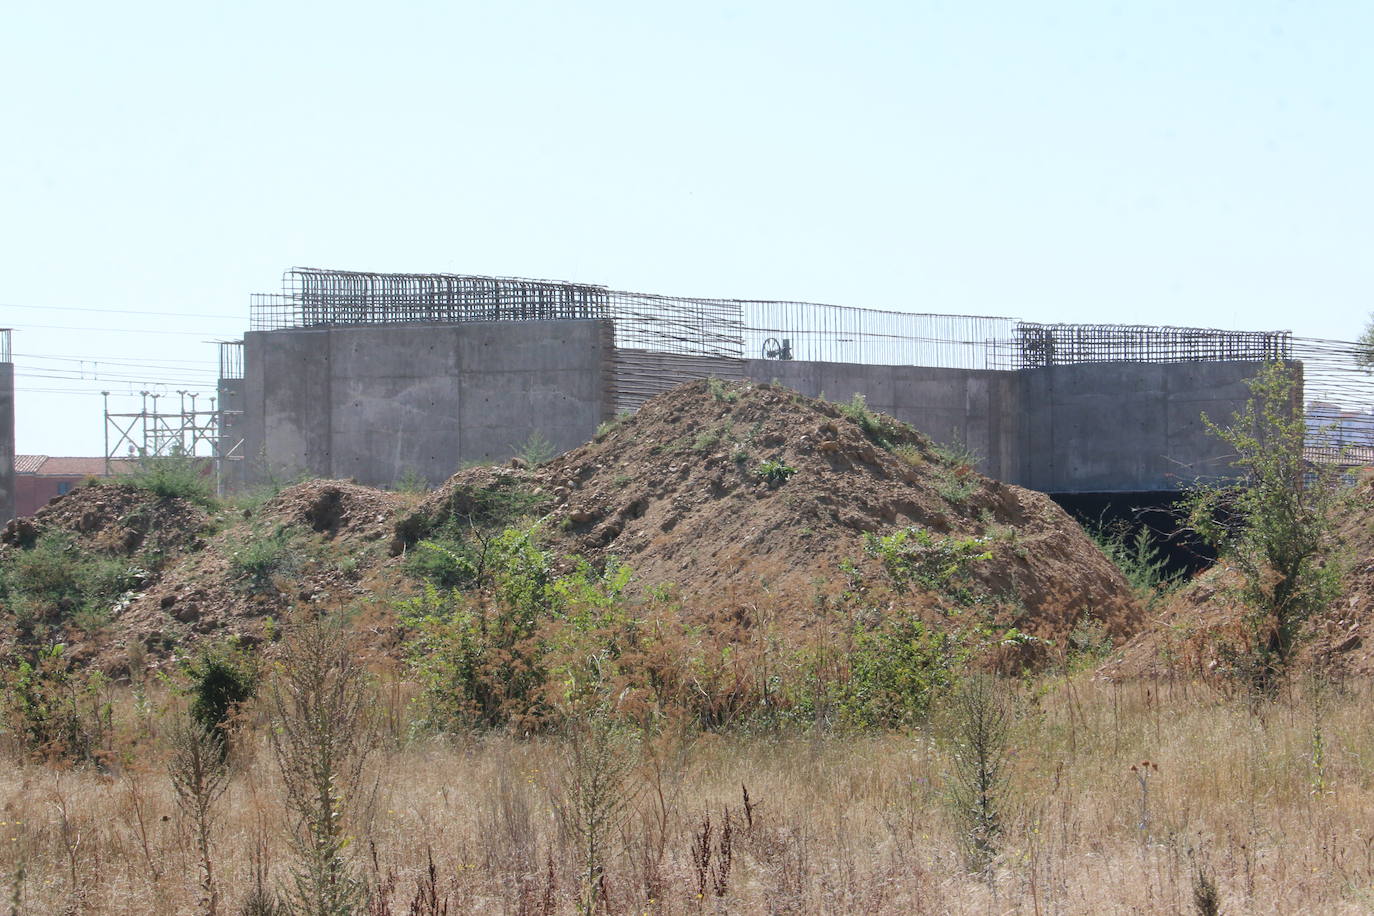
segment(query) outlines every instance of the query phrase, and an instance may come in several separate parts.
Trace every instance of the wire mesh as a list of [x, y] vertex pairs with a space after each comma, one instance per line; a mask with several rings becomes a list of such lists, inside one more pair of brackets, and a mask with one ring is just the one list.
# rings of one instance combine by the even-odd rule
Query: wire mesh
[[1013, 318], [905, 313], [804, 302], [746, 301], [741, 303], [744, 315], [744, 351], [750, 358], [777, 358], [774, 354], [785, 354], [785, 358], [810, 361], [973, 369], [987, 369], [1000, 343], [1011, 336], [1015, 323]]
[[438, 321], [443, 322], [593, 318], [606, 318], [607, 289], [599, 286], [554, 281], [448, 274], [393, 274], [294, 267], [283, 274], [281, 294], [255, 295], [252, 300], [251, 327], [255, 330], [343, 325]]
[[[1031, 369], [1059, 365], [1116, 361], [1155, 362], [1299, 360], [1304, 364], [1306, 417], [1313, 456], [1374, 449], [1374, 382], [1367, 349], [1356, 343], [1295, 337], [1288, 331], [1263, 332], [1139, 325], [1045, 324], [1000, 317], [902, 313], [806, 302], [691, 298], [611, 290], [604, 286], [556, 281], [452, 274], [396, 274], [293, 268], [283, 274], [282, 293], [253, 296], [250, 326], [255, 330], [386, 323], [577, 319], [608, 319], [613, 327], [613, 372], [618, 375], [616, 402], [623, 407], [688, 376], [740, 377], [744, 358], [759, 358], [963, 369]], [[228, 341], [220, 347], [220, 378], [242, 378], [242, 346]], [[0, 328], [0, 358], [8, 359], [9, 332]]]
[[1291, 332], [1237, 331], [1201, 328], [1137, 325], [1091, 324], [1048, 324], [1017, 322], [1013, 337], [1005, 347], [1011, 357], [998, 359], [999, 363], [1010, 362], [1009, 368], [1022, 369], [1075, 364], [1123, 361], [1138, 362], [1269, 361], [1293, 358]]
[[244, 378], [244, 356], [243, 341], [218, 341], [218, 361], [219, 365], [218, 374], [219, 379], [239, 380]]

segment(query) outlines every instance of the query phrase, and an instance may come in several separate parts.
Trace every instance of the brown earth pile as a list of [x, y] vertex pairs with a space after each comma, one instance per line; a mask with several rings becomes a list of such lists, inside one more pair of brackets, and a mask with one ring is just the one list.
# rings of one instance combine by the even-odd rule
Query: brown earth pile
[[[951, 538], [984, 537], [993, 558], [973, 564], [973, 575], [987, 593], [1011, 596], [1013, 618], [997, 622], [1063, 645], [1076, 622], [1089, 615], [1117, 638], [1133, 631], [1140, 610], [1125, 580], [1072, 519], [1045, 495], [982, 477], [965, 464], [945, 456], [919, 431], [880, 416], [881, 428], [867, 432], [840, 407], [778, 386], [703, 382], [687, 384], [646, 403], [639, 412], [535, 472], [474, 469], [460, 473], [428, 498], [420, 512], [430, 526], [495, 482], [536, 487], [548, 497], [546, 529], [556, 550], [601, 562], [613, 556], [630, 567], [643, 587], [670, 585], [686, 607], [767, 603], [774, 607], [809, 608], [842, 591], [851, 579], [841, 568], [848, 560], [871, 583], [883, 579], [878, 561], [865, 552], [865, 533], [886, 534], [911, 525]], [[765, 474], [778, 466], [794, 469], [785, 481]]]
[[30, 547], [42, 535], [51, 531], [65, 531], [79, 546], [107, 554], [130, 557], [144, 549], [155, 548], [173, 555], [197, 548], [210, 516], [204, 508], [182, 499], [151, 499], [147, 491], [128, 485], [104, 484], [77, 488], [63, 497], [52, 500], [31, 517], [11, 520], [0, 536], [0, 545], [10, 549]]
[[[179, 500], [164, 501], [129, 486], [79, 488], [4, 535], [15, 544], [53, 527], [71, 532], [91, 548], [131, 556], [157, 538], [161, 564], [137, 592], [119, 603], [105, 632], [66, 634], [77, 652], [117, 671], [137, 646], [157, 654], [182, 650], [202, 637], [259, 639], [267, 617], [281, 618], [301, 602], [331, 609], [406, 592], [417, 585], [404, 571], [406, 551], [455, 516], [496, 527], [519, 518], [539, 518], [549, 551], [602, 563], [614, 556], [634, 570], [636, 587], [674, 593], [686, 611], [712, 620], [733, 608], [765, 607], [803, 619], [861, 587], [869, 604], [910, 607], [938, 621], [941, 596], [889, 588], [880, 561], [865, 550], [865, 537], [914, 526], [951, 539], [978, 537], [991, 557], [972, 563], [971, 574], [982, 594], [995, 596], [996, 627], [1013, 627], [1063, 648], [1074, 625], [1089, 617], [1118, 639], [1134, 631], [1140, 611], [1126, 582], [1069, 517], [1044, 495], [989, 480], [909, 427], [867, 412], [811, 399], [779, 386], [710, 382], [690, 383], [647, 403], [636, 415], [608, 425], [593, 441], [538, 468], [480, 467], [462, 471], [422, 501], [344, 481], [316, 480], [290, 487], [255, 509], [225, 509], [217, 517]], [[375, 602], [367, 622], [383, 645], [395, 639], [383, 602]]]
[[[315, 480], [289, 487], [255, 509], [225, 509], [216, 516], [182, 499], [162, 499], [134, 486], [97, 485], [79, 488], [48, 505], [33, 517], [12, 522], [3, 536], [5, 552], [29, 546], [50, 529], [68, 532], [81, 547], [126, 559], [145, 570], [140, 587], [116, 602], [104, 631], [89, 634], [72, 627], [48, 636], [66, 641], [71, 655], [120, 672], [140, 647], [155, 656], [186, 650], [202, 637], [236, 637], [249, 644], [261, 638], [268, 618], [281, 619], [301, 602], [328, 608], [345, 606], [376, 591], [391, 591], [398, 584], [384, 577], [397, 511], [406, 505], [405, 497], [344, 481]], [[257, 577], [246, 572], [252, 544], [272, 543]]]

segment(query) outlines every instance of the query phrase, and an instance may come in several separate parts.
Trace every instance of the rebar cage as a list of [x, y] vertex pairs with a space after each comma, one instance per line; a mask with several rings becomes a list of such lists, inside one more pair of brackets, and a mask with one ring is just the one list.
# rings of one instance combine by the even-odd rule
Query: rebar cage
[[[627, 409], [682, 379], [709, 374], [727, 378], [743, 377], [745, 359], [756, 358], [945, 368], [1018, 370], [1084, 363], [1297, 360], [1303, 362], [1306, 409], [1313, 447], [1374, 446], [1374, 359], [1358, 344], [1293, 337], [1289, 331], [1248, 331], [1139, 325], [1043, 324], [1002, 317], [906, 313], [803, 302], [675, 297], [615, 290], [599, 285], [481, 275], [385, 273], [293, 268], [283, 274], [282, 293], [253, 296], [250, 327], [257, 330], [386, 323], [603, 319], [614, 325], [616, 409]], [[242, 346], [232, 342], [220, 345], [221, 378], [242, 376]], [[665, 361], [654, 354], [693, 359]]]

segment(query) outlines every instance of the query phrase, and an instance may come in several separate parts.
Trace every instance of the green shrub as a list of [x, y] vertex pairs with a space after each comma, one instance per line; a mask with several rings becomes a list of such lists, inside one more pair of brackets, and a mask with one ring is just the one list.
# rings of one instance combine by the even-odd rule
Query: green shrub
[[593, 437], [594, 441], [599, 442], [620, 428], [633, 417], [633, 412], [629, 411], [621, 411], [613, 419], [605, 421], [599, 424]]
[[22, 747], [35, 757], [64, 759], [75, 762], [99, 762], [107, 751], [113, 724], [113, 707], [109, 698], [109, 679], [98, 670], [77, 668], [65, 651], [65, 645], [58, 643], [38, 651], [32, 659], [12, 658], [0, 672], [0, 709], [6, 729], [17, 738]]
[[731, 388], [722, 380], [715, 377], [710, 377], [707, 382], [708, 391], [714, 400], [730, 403], [736, 402], [740, 395], [739, 391]]
[[972, 597], [969, 575], [974, 563], [993, 558], [986, 537], [957, 538], [946, 535], [936, 535], [926, 529], [911, 526], [885, 536], [865, 535], [865, 549], [871, 555], [879, 558], [893, 586], [900, 592], [915, 584], [938, 593], [950, 595], [966, 604]]
[[914, 617], [895, 615], [873, 629], [857, 629], [849, 659], [850, 672], [840, 708], [849, 722], [864, 727], [909, 727], [925, 719], [935, 698], [955, 685], [969, 655], [956, 633], [933, 631]]
[[931, 446], [936, 458], [949, 467], [956, 469], [974, 469], [982, 460], [982, 456], [961, 438], [957, 438], [945, 443], [935, 443]]
[[490, 541], [478, 595], [428, 586], [420, 597], [400, 602], [399, 616], [411, 633], [406, 650], [421, 685], [426, 724], [438, 729], [515, 726], [525, 731], [551, 724], [558, 709], [580, 700], [606, 672], [596, 662], [608, 652], [607, 643], [586, 634], [603, 632], [609, 616], [617, 612], [630, 571], [613, 563], [600, 573], [584, 562], [561, 576], [553, 572], [551, 558], [535, 544], [534, 530], [509, 529]]
[[518, 447], [511, 447], [518, 457], [530, 468], [537, 468], [546, 463], [557, 454], [557, 450], [551, 442], [539, 431], [535, 430], [529, 436], [525, 442]]
[[868, 408], [865, 395], [856, 392], [850, 401], [834, 404], [841, 414], [854, 421], [871, 441], [885, 449], [892, 449], [899, 434], [898, 428], [892, 423]]
[[481, 543], [474, 545], [464, 540], [452, 537], [437, 537], [420, 541], [407, 554], [403, 565], [406, 572], [424, 580], [443, 590], [466, 589], [476, 585], [483, 579], [485, 545]]
[[253, 697], [256, 691], [258, 676], [253, 658], [233, 644], [222, 645], [203, 648], [195, 659], [186, 663], [183, 670], [189, 680], [186, 690], [191, 699], [189, 711], [192, 720], [208, 734], [212, 735], [221, 747], [225, 747], [229, 721], [237, 707]]
[[788, 465], [779, 459], [770, 459], [762, 462], [755, 468], [754, 473], [757, 477], [774, 486], [784, 483], [796, 473], [797, 469]]
[[111, 557], [80, 547], [65, 532], [49, 531], [39, 536], [30, 548], [14, 551], [0, 571], [0, 588], [9, 603], [31, 620], [78, 621], [86, 628], [97, 628], [108, 615], [111, 605], [122, 595], [141, 585], [147, 575], [146, 571], [121, 559]]
[[1238, 663], [1239, 672], [1262, 692], [1272, 692], [1314, 614], [1326, 608], [1339, 591], [1341, 572], [1336, 516], [1349, 494], [1337, 467], [1310, 463], [1303, 454], [1308, 432], [1301, 407], [1302, 375], [1281, 362], [1267, 365], [1248, 383], [1253, 397], [1225, 428], [1202, 416], [1209, 431], [1233, 449], [1240, 482], [1194, 488], [1187, 501], [1189, 526], [1240, 574], [1239, 596], [1249, 610], [1245, 622], [1249, 643]]
[[291, 573], [298, 567], [301, 557], [300, 552], [293, 542], [292, 532], [284, 526], [278, 526], [274, 531], [265, 534], [256, 529], [250, 532], [234, 547], [229, 556], [229, 568], [231, 577], [247, 592], [265, 591], [273, 587], [274, 577]]
[[1149, 607], [1170, 593], [1180, 583], [1181, 573], [1168, 571], [1168, 558], [1157, 545], [1149, 529], [1142, 526], [1132, 535], [1124, 524], [1098, 524], [1085, 529], [1101, 551], [1122, 573], [1138, 597]]
[[131, 473], [114, 478], [114, 482], [128, 484], [147, 491], [162, 499], [180, 498], [212, 509], [217, 505], [214, 490], [214, 481], [210, 473], [210, 460], [187, 455], [170, 455], [166, 456], [146, 456], [138, 459]]
[[428, 493], [430, 489], [429, 482], [424, 476], [414, 469], [408, 469], [396, 479], [392, 488], [396, 492], [413, 495], [422, 495]]

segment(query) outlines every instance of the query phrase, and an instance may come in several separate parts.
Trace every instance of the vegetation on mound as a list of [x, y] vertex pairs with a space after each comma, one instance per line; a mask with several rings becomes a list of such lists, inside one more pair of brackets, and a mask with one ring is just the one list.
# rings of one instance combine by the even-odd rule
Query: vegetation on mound
[[54, 530], [42, 533], [31, 546], [8, 552], [0, 566], [0, 601], [10, 614], [21, 638], [42, 640], [46, 634], [60, 634], [67, 623], [87, 632], [98, 630], [107, 621], [111, 605], [145, 581], [150, 573], [128, 559], [100, 554], [81, 547], [65, 532]]
[[212, 510], [219, 507], [209, 460], [186, 455], [142, 456], [135, 462], [133, 471], [111, 479], [115, 482], [147, 491], [159, 499], [182, 499]]

